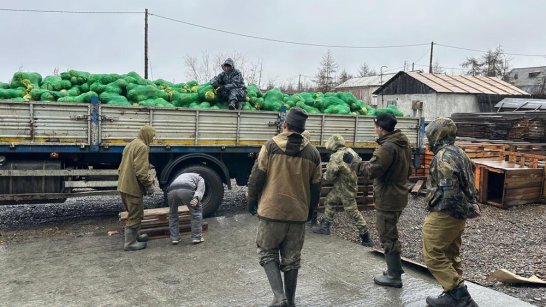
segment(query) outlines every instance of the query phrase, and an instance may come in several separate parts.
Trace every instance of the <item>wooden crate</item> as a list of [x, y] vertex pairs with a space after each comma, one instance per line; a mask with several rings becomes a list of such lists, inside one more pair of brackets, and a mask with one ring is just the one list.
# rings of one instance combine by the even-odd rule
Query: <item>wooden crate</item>
[[539, 202], [543, 199], [544, 187], [544, 168], [539, 168], [539, 164], [543, 163], [536, 157], [525, 157], [526, 154], [516, 153], [509, 153], [508, 161], [502, 160], [475, 160], [476, 165], [475, 182], [476, 187], [479, 191], [478, 198], [480, 202], [496, 206], [502, 208], [507, 208], [511, 206]]
[[[357, 180], [357, 195], [355, 199], [359, 210], [364, 210], [371, 209], [375, 208], [374, 204], [373, 195], [373, 181], [367, 179], [361, 176], [359, 176]], [[318, 208], [316, 209], [320, 212], [324, 212], [324, 204], [326, 197], [333, 187], [333, 185], [329, 184], [327, 185], [323, 185], [321, 189], [321, 196]], [[344, 210], [342, 204], [337, 204], [334, 209], [339, 212]], [[324, 173], [326, 169], [326, 163], [322, 163], [322, 169]]]

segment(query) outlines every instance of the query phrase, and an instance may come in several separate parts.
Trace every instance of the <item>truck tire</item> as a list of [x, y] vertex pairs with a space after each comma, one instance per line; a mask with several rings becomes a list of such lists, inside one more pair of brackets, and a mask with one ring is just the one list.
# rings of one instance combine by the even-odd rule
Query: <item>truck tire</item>
[[203, 207], [203, 217], [208, 217], [213, 216], [214, 212], [218, 209], [221, 204], [223, 200], [224, 194], [224, 188], [221, 177], [212, 169], [202, 165], [192, 165], [184, 168], [176, 174], [176, 176], [172, 177], [171, 181], [175, 179], [179, 175], [183, 173], [196, 173], [200, 175], [205, 181], [205, 193], [201, 202]]

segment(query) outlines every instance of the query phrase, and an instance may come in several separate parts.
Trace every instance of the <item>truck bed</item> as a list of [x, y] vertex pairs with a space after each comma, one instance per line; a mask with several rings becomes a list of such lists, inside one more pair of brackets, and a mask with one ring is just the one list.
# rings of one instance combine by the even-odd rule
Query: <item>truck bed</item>
[[[7, 147], [21, 151], [31, 147], [34, 152], [44, 146], [54, 146], [60, 151], [73, 147], [88, 151], [100, 151], [104, 148], [121, 147], [135, 138], [142, 125], [151, 125], [158, 130], [152, 147], [174, 148], [179, 147], [215, 147], [224, 149], [247, 147], [259, 147], [278, 132], [280, 117], [278, 112], [254, 111], [205, 110], [179, 108], [139, 107], [122, 107], [96, 104], [31, 102], [20, 102], [0, 101], [0, 152]], [[311, 135], [311, 142], [318, 147], [323, 147], [327, 139], [334, 134], [340, 134], [346, 139], [347, 145], [356, 149], [376, 147], [373, 117], [345, 115], [310, 114], [306, 126]], [[398, 118], [397, 128], [402, 130], [408, 137], [413, 148], [421, 148], [419, 138], [419, 118]]]

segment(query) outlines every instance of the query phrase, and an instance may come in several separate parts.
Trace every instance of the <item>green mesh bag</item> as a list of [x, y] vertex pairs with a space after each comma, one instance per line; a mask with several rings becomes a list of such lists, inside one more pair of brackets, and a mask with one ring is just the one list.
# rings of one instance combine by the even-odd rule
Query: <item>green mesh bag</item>
[[58, 102], [65, 102], [84, 103], [88, 103], [90, 102], [92, 97], [95, 96], [99, 96], [94, 92], [91, 91], [77, 96], [70, 96], [62, 97], [57, 99]]
[[19, 89], [0, 89], [0, 99], [7, 99], [22, 98], [24, 97], [26, 93], [26, 89], [22, 88], [17, 88]]
[[375, 110], [375, 115], [379, 115], [387, 113], [392, 115], [396, 117], [403, 117], [404, 115], [396, 106], [392, 105], [388, 105], [388, 107]]
[[131, 105], [127, 98], [118, 94], [110, 92], [105, 91], [99, 95], [99, 99], [101, 103], [105, 103], [110, 105], [125, 106], [129, 106]]
[[166, 100], [162, 98], [156, 98], [154, 99], [149, 99], [139, 102], [139, 106], [156, 107], [167, 107], [171, 108], [175, 106]]
[[67, 71], [69, 72], [64, 72], [60, 74], [60, 76], [63, 80], [67, 80], [71, 82], [71, 84], [76, 85], [81, 85], [87, 82], [88, 82], [89, 78], [90, 78], [91, 74], [87, 72], [72, 70]]
[[247, 87], [247, 95], [250, 97], [254, 97], [258, 98], [262, 97], [262, 94], [258, 87], [254, 84], [249, 84]]
[[263, 104], [263, 108], [264, 110], [273, 111], [279, 111], [281, 107], [284, 103], [284, 95], [279, 89], [275, 88], [273, 88], [265, 93], [263, 97], [264, 102]]
[[137, 86], [128, 91], [127, 96], [128, 99], [133, 102], [139, 102], [150, 99], [162, 98], [167, 100], [169, 95], [164, 91], [159, 90], [156, 86], [152, 85], [146, 85], [144, 86]]
[[10, 84], [6, 83], [0, 82], [0, 89], [10, 89]]
[[313, 107], [306, 104], [302, 101], [298, 101], [296, 104], [296, 106], [302, 109], [309, 114], [318, 114], [322, 113], [318, 109]]
[[199, 98], [197, 93], [174, 93], [173, 96], [173, 104], [177, 107], [188, 107], [191, 105], [190, 104], [198, 102]]
[[23, 80], [29, 80], [31, 84], [33, 84], [36, 88], [39, 87], [42, 81], [42, 77], [39, 73], [33, 72], [16, 72], [13, 76], [11, 81], [10, 88], [15, 89], [21, 87], [26, 87], [24, 83], [23, 84]]
[[41, 88], [53, 91], [67, 90], [71, 88], [72, 86], [71, 82], [67, 80], [63, 80], [60, 76], [46, 76], [43, 80], [41, 86]]
[[98, 82], [105, 85], [109, 84], [121, 78], [121, 75], [117, 74], [91, 74], [89, 78], [89, 81], [92, 83]]

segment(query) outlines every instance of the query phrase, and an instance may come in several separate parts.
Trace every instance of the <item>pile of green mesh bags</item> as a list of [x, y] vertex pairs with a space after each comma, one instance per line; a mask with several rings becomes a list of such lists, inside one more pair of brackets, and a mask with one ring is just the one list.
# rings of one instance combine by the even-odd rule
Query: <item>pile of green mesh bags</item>
[[[210, 83], [200, 84], [196, 81], [190, 81], [186, 83], [173, 83], [160, 79], [154, 81], [145, 79], [133, 71], [127, 74], [93, 74], [81, 71], [70, 70], [59, 75], [42, 77], [40, 74], [32, 72], [19, 72], [15, 73], [10, 83], [0, 83], [0, 99], [7, 99], [13, 101], [38, 101], [80, 103], [90, 103], [92, 96], [98, 96], [101, 103], [110, 105], [123, 106], [166, 107], [168, 108], [179, 107], [198, 109], [228, 109], [228, 102], [220, 100], [215, 90]], [[374, 115], [384, 113], [390, 113], [396, 116], [404, 116], [394, 105], [384, 109], [374, 109], [348, 92], [303, 92], [290, 95], [274, 88], [263, 93], [256, 85], [250, 83], [247, 87], [247, 94], [242, 109], [246, 111], [264, 110], [269, 111], [279, 111], [283, 106], [287, 109], [297, 106], [312, 114]]]

